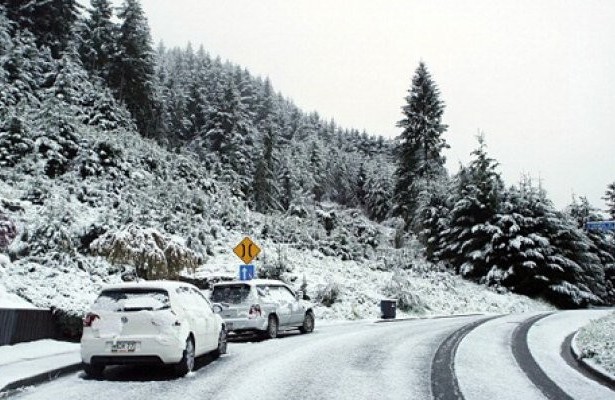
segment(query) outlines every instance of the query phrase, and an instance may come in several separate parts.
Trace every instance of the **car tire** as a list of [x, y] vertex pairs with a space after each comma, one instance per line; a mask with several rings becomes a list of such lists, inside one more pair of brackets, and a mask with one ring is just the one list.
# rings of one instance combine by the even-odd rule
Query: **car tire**
[[313, 332], [315, 324], [315, 317], [312, 311], [308, 311], [305, 315], [303, 323], [299, 328], [300, 332], [303, 334], [309, 333]]
[[83, 369], [86, 375], [91, 378], [98, 379], [103, 377], [103, 374], [105, 367], [104, 365], [97, 365], [87, 364], [83, 363]]
[[270, 315], [268, 319], [268, 323], [266, 331], [262, 332], [265, 339], [273, 339], [277, 337], [279, 328], [278, 320], [276, 316], [274, 315]]
[[183, 352], [183, 355], [181, 361], [175, 365], [175, 371], [176, 375], [180, 376], [184, 376], [190, 372], [194, 369], [195, 359], [195, 348], [193, 339], [190, 336], [186, 341], [186, 346]]
[[218, 342], [218, 346], [214, 352], [214, 357], [218, 359], [221, 355], [226, 354], [227, 350], [227, 334], [226, 330], [223, 326], [220, 332]]

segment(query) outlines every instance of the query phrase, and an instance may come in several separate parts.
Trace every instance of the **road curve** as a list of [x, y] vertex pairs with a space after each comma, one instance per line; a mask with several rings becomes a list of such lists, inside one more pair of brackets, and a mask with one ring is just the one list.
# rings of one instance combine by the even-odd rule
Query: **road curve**
[[551, 314], [541, 314], [528, 319], [522, 323], [514, 330], [512, 340], [512, 348], [513, 354], [517, 362], [532, 382], [543, 394], [547, 399], [560, 400], [574, 400], [555, 383], [543, 370], [538, 364], [532, 355], [527, 342], [528, 333], [530, 329], [535, 323]]
[[468, 334], [479, 326], [492, 319], [496, 317], [485, 318], [468, 324], [452, 333], [439, 347], [432, 362], [431, 377], [432, 396], [436, 400], [451, 400], [464, 399], [463, 395], [459, 387], [458, 380], [455, 372], [454, 363], [458, 347], [461, 342]]
[[175, 399], [265, 399], [270, 400], [295, 398], [300, 399], [431, 399], [431, 363], [441, 343], [457, 329], [485, 317], [468, 316], [456, 318], [399, 321], [394, 323], [378, 324], [367, 322], [351, 323], [319, 327], [313, 334], [305, 335], [294, 334], [278, 339], [261, 342], [230, 343], [228, 355], [209, 363], [185, 378], [177, 379], [155, 370], [120, 367], [107, 370], [104, 381], [85, 380], [80, 372], [50, 383], [27, 389], [14, 398], [31, 400], [42, 399], [137, 400], [154, 398]]
[[352, 322], [321, 326], [311, 335], [290, 334], [280, 338], [261, 342], [246, 340], [229, 344], [229, 353], [218, 360], [203, 360], [201, 367], [187, 377], [176, 379], [167, 371], [154, 368], [119, 367], [107, 369], [104, 380], [86, 380], [81, 372], [46, 384], [26, 389], [16, 395], [14, 399], [35, 400], [49, 399], [132, 400], [163, 398], [167, 400], [182, 399], [264, 399], [268, 400], [289, 399], [360, 399], [469, 400], [492, 399], [504, 400], [582, 399], [613, 399], [613, 391], [587, 378], [569, 366], [561, 357], [561, 346], [566, 336], [601, 313], [586, 311], [581, 313], [563, 312], [544, 314], [507, 315], [495, 317], [475, 316], [399, 321], [390, 323]]

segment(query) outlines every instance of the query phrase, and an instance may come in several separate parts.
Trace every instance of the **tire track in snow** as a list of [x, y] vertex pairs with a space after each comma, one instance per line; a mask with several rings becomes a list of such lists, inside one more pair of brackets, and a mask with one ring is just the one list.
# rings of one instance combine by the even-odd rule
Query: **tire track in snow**
[[528, 332], [533, 325], [540, 320], [552, 314], [548, 313], [532, 317], [521, 324], [514, 330], [512, 340], [512, 351], [517, 363], [532, 382], [544, 395], [547, 399], [562, 400], [572, 400], [574, 399], [561, 389], [543, 370], [538, 364], [531, 353], [528, 344]]
[[454, 367], [455, 354], [460, 343], [470, 332], [482, 324], [501, 316], [494, 316], [470, 323], [450, 334], [439, 347], [432, 361], [431, 370], [431, 386], [433, 398], [437, 400], [455, 400], [464, 399], [463, 395], [459, 387], [459, 383], [455, 374]]

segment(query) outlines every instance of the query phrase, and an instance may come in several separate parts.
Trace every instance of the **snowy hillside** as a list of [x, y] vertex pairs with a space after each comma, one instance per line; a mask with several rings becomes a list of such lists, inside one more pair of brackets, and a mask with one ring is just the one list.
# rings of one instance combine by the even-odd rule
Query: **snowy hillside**
[[[147, 22], [137, 2], [131, 2], [119, 13], [120, 27], [106, 11], [107, 19], [82, 18], [77, 9], [63, 3], [66, 13], [51, 13], [56, 3], [40, 2], [34, 15], [70, 15], [68, 20], [51, 21], [61, 25], [64, 33], [54, 38], [45, 29], [35, 30], [25, 9], [13, 5], [0, 12], [0, 223], [0, 290], [17, 295], [38, 307], [53, 307], [67, 318], [67, 329], [78, 335], [81, 316], [104, 284], [119, 282], [123, 273], [151, 279], [236, 272], [238, 261], [230, 251], [244, 235], [250, 236], [264, 249], [256, 264], [261, 276], [280, 276], [315, 301], [320, 318], [371, 318], [377, 316], [381, 298], [400, 298], [400, 311], [409, 315], [476, 312], [502, 312], [549, 308], [544, 303], [504, 293], [506, 286], [496, 285], [491, 289], [461, 280], [454, 275], [461, 262], [445, 268], [427, 261], [424, 254], [435, 255], [434, 250], [455, 250], [453, 256], [462, 261], [467, 255], [457, 241], [474, 228], [464, 227], [456, 238], [437, 236], [451, 229], [436, 217], [449, 213], [447, 207], [426, 207], [421, 214], [429, 219], [420, 235], [427, 243], [447, 245], [439, 249], [424, 249], [398, 219], [391, 219], [395, 181], [394, 142], [337, 126], [334, 121], [325, 121], [316, 113], [305, 113], [276, 91], [269, 80], [253, 76], [243, 68], [210, 56], [202, 49], [151, 49]], [[102, 46], [87, 36], [102, 27], [110, 28]], [[456, 208], [460, 222], [473, 209]], [[7, 222], [11, 224], [11, 240], [5, 236]], [[549, 255], [563, 261], [551, 247]], [[492, 245], [486, 236], [480, 245]], [[470, 204], [462, 198], [454, 204]]]
[[[393, 297], [400, 299], [400, 314], [412, 315], [482, 312], [512, 312], [550, 308], [546, 304], [513, 294], [498, 294], [482, 286], [467, 282], [447, 271], [426, 261], [422, 256], [419, 244], [411, 239], [403, 249], [394, 249], [395, 228], [368, 221], [358, 210], [346, 210], [333, 204], [299, 210], [289, 214], [267, 215], [252, 212], [219, 183], [205, 179], [194, 185], [180, 175], [193, 176], [198, 167], [192, 160], [173, 157], [155, 145], [126, 134], [107, 140], [108, 145], [121, 150], [112, 162], [120, 169], [131, 160], [130, 173], [122, 174], [106, 171], [84, 182], [78, 178], [79, 168], [69, 171], [60, 179], [51, 179], [42, 174], [34, 176], [14, 173], [15, 180], [0, 182], [4, 212], [16, 221], [19, 235], [8, 251], [14, 262], [5, 261], [0, 269], [0, 277], [6, 289], [23, 297], [37, 306], [60, 308], [77, 317], [85, 311], [104, 283], [118, 282], [122, 271], [139, 267], [139, 258], [155, 257], [161, 250], [147, 241], [134, 244], [137, 248], [120, 259], [109, 254], [105, 257], [95, 255], [98, 239], [106, 235], [122, 236], [130, 225], [171, 237], [174, 242], [198, 255], [198, 268], [182, 270], [186, 276], [236, 275], [239, 260], [230, 250], [247, 234], [264, 249], [256, 262], [259, 272], [271, 274], [279, 266], [282, 277], [297, 289], [302, 289], [317, 305], [318, 318], [343, 319], [373, 318], [378, 316], [380, 299]], [[150, 158], [160, 160], [154, 170], [144, 161]], [[85, 134], [80, 142], [84, 147], [92, 138]], [[162, 180], [164, 173], [174, 177]]]

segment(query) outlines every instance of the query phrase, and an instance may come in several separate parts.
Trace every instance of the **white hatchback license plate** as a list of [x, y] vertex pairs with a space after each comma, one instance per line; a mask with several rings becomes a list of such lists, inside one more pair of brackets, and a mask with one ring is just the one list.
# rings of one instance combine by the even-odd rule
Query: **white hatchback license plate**
[[114, 344], [111, 345], [111, 352], [116, 353], [124, 353], [133, 352], [136, 350], [138, 342], [134, 341], [119, 341]]

